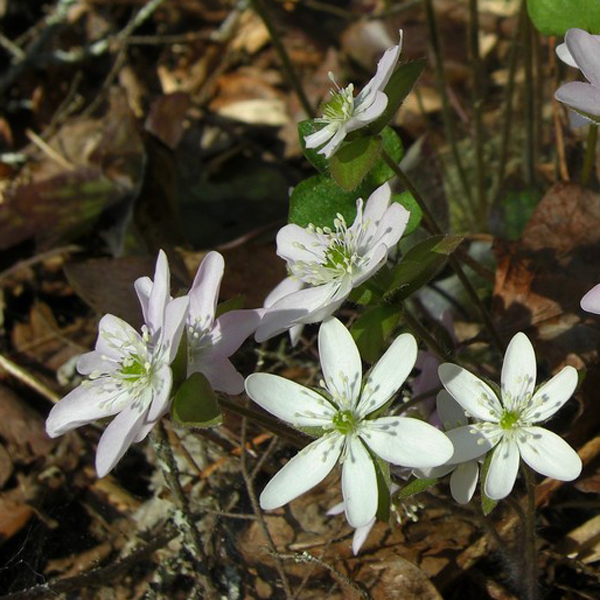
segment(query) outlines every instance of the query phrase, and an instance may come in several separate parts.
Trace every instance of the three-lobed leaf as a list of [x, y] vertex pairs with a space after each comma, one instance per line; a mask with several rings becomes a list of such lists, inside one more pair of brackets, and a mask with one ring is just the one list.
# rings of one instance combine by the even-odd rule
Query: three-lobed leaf
[[371, 136], [369, 137], [360, 137], [352, 141], [345, 144], [331, 157], [329, 165], [332, 177], [341, 188], [348, 191], [355, 190], [371, 170], [374, 166], [381, 154], [382, 142], [380, 136]]
[[206, 377], [200, 373], [193, 373], [178, 389], [173, 400], [172, 415], [176, 422], [187, 427], [199, 427], [203, 428], [216, 426], [221, 424], [222, 420], [221, 410], [215, 393]]

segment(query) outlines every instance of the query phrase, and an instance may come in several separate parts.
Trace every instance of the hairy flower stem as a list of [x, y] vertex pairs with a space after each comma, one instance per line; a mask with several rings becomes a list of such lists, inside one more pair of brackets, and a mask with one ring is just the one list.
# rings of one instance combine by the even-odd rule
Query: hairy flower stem
[[487, 210], [485, 180], [485, 167], [484, 138], [482, 114], [483, 97], [481, 75], [481, 63], [479, 38], [478, 0], [469, 0], [469, 27], [468, 38], [472, 70], [472, 99], [476, 160], [476, 167], [478, 214], [478, 222], [485, 227], [487, 219]]
[[430, 351], [436, 355], [442, 362], [453, 362], [453, 358], [451, 353], [445, 350], [435, 337], [428, 331], [426, 327], [421, 324], [410, 312], [404, 304], [402, 312], [403, 317], [410, 330], [414, 333], [417, 338], [422, 340], [426, 344]]
[[252, 6], [263, 22], [267, 29], [272, 42], [282, 64], [283, 69], [288, 80], [299, 100], [305, 112], [310, 119], [314, 118], [315, 114], [293, 65], [277, 31], [266, 6], [263, 0], [251, 0]]
[[[449, 255], [449, 262], [467, 293], [476, 307], [491, 337], [492, 342], [500, 353], [503, 353], [504, 349], [502, 342], [487, 310], [470, 281], [464, 272], [458, 260], [453, 255]], [[394, 172], [406, 190], [410, 192], [422, 211], [426, 228], [433, 234], [441, 234], [443, 233], [433, 215], [427, 206], [422, 196], [402, 169], [389, 155], [385, 150], [382, 150], [382, 158]]]
[[522, 469], [525, 479], [527, 494], [527, 504], [524, 523], [525, 529], [525, 543], [523, 549], [524, 568], [523, 589], [522, 596], [524, 600], [537, 600], [538, 596], [538, 557], [535, 528], [535, 479], [532, 470], [526, 465], [522, 463]]
[[454, 121], [452, 117], [446, 84], [444, 65], [442, 54], [439, 31], [433, 5], [433, 0], [424, 0], [431, 44], [434, 56], [434, 63], [437, 83], [442, 100], [442, 113], [446, 134], [451, 150], [463, 191], [474, 214], [475, 208], [469, 182], [460, 155]]
[[594, 168], [596, 155], [596, 150], [598, 131], [598, 125], [594, 124], [591, 124], [588, 129], [588, 133], [584, 163], [581, 173], [581, 185], [585, 188], [590, 182], [591, 177]]
[[194, 558], [196, 569], [196, 576], [205, 593], [207, 599], [217, 598], [218, 595], [212, 584], [206, 567], [207, 562], [203, 543], [193, 518], [188, 499], [181, 485], [177, 464], [169, 443], [164, 426], [161, 420], [153, 429], [151, 438], [158, 462], [167, 483], [173, 495], [176, 505], [179, 510], [182, 521], [182, 527], [190, 545], [189, 549]]

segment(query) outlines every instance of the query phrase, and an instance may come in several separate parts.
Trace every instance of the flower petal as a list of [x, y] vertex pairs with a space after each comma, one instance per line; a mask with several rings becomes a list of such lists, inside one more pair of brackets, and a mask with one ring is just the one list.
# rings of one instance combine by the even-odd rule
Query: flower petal
[[337, 433], [332, 433], [318, 439], [307, 446], [288, 462], [269, 482], [260, 496], [260, 506], [265, 510], [271, 510], [284, 505], [312, 488], [323, 480], [331, 471], [337, 462], [343, 446], [344, 436]]
[[189, 294], [190, 303], [189, 310], [189, 318], [192, 323], [197, 322], [201, 324], [202, 329], [206, 329], [211, 325], [214, 320], [225, 264], [223, 256], [219, 252], [211, 251], [205, 256], [200, 265], [196, 274], [191, 288]]
[[354, 275], [352, 281], [352, 287], [356, 288], [376, 273], [384, 264], [390, 249], [382, 243], [368, 252], [363, 257], [365, 261], [357, 275]]
[[583, 73], [586, 78], [593, 84], [600, 86], [600, 63], [598, 59], [600, 55], [600, 43], [596, 37], [581, 29], [575, 28], [570, 28], [565, 35], [565, 42], [570, 53], [578, 67]]
[[499, 500], [504, 498], [509, 495], [513, 488], [517, 475], [520, 459], [519, 450], [516, 441], [504, 438], [497, 446], [492, 456], [485, 484], [485, 492], [488, 497], [493, 500]]
[[255, 373], [246, 378], [245, 386], [248, 396], [267, 411], [281, 419], [286, 421], [295, 426], [324, 426], [330, 424], [336, 411], [326, 399], [318, 393], [306, 387], [279, 376], [266, 373]]
[[116, 360], [112, 360], [105, 355], [103, 355], [96, 351], [92, 351], [80, 355], [77, 361], [77, 371], [83, 375], [90, 375], [93, 373], [110, 373], [119, 368], [120, 363]]
[[365, 525], [361, 527], [356, 528], [353, 536], [352, 547], [352, 551], [355, 556], [358, 554], [362, 546], [368, 537], [372, 529], [376, 522], [376, 518], [374, 518]]
[[350, 434], [347, 438], [347, 444], [344, 456], [342, 475], [342, 490], [345, 506], [346, 517], [350, 525], [354, 527], [362, 527], [366, 525], [375, 517], [378, 503], [378, 489], [375, 469], [373, 461], [360, 439]]
[[132, 326], [123, 320], [111, 314], [105, 314], [99, 322], [99, 332], [95, 347], [96, 352], [115, 360], [120, 361], [123, 357], [122, 346], [131, 347], [131, 340], [136, 340], [140, 345], [144, 345], [141, 337]]
[[495, 393], [486, 383], [465, 369], [453, 363], [445, 363], [439, 366], [438, 373], [441, 381], [445, 388], [462, 407], [472, 416], [483, 421], [498, 422], [502, 411], [500, 403]]
[[378, 225], [374, 238], [375, 243], [385, 244], [388, 248], [392, 248], [397, 244], [404, 232], [410, 216], [410, 212], [399, 203], [394, 202], [387, 210], [384, 216]]
[[358, 349], [348, 329], [337, 318], [330, 318], [321, 325], [318, 336], [318, 344], [321, 367], [327, 388], [331, 392], [334, 401], [343, 409], [353, 408], [358, 401], [361, 388], [362, 376], [362, 364]]
[[366, 202], [363, 215], [363, 222], [369, 226], [375, 232], [377, 228], [390, 204], [391, 198], [391, 186], [386, 182], [373, 191]]
[[223, 314], [217, 319], [212, 333], [213, 345], [212, 349], [215, 353], [225, 357], [228, 357], [235, 353], [247, 338], [257, 329], [262, 317], [262, 310], [232, 310]]
[[305, 262], [324, 261], [325, 257], [326, 246], [311, 229], [301, 227], [295, 224], [287, 224], [278, 231], [276, 238], [277, 248], [277, 255], [291, 263], [299, 261]]
[[566, 43], [561, 43], [555, 48], [556, 53], [560, 60], [567, 64], [569, 66], [576, 68], [578, 68], [578, 66], [568, 49]]
[[464, 409], [454, 399], [446, 390], [441, 390], [437, 395], [436, 402], [437, 410], [439, 418], [445, 430], [448, 431], [462, 426], [467, 425], [468, 421], [464, 413]]
[[556, 91], [555, 96], [557, 100], [578, 111], [592, 115], [597, 117], [600, 116], [600, 88], [588, 83], [580, 82], [571, 82], [562, 86]]
[[378, 62], [376, 72], [373, 78], [370, 80], [357, 97], [356, 101], [361, 101], [376, 90], [383, 91], [387, 85], [394, 71], [402, 50], [403, 44], [403, 31], [399, 30], [399, 44], [386, 50]]
[[366, 379], [357, 409], [358, 415], [363, 417], [373, 412], [382, 406], [399, 390], [412, 370], [416, 361], [418, 350], [417, 343], [413, 335], [407, 333], [398, 336], [370, 372]]
[[219, 356], [214, 356], [207, 358], [200, 355], [199, 360], [191, 365], [188, 370], [188, 374], [195, 372], [200, 372], [206, 376], [212, 388], [216, 391], [220, 391], [230, 395], [236, 395], [244, 392], [244, 378], [236, 369], [228, 358]]
[[417, 478], [422, 479], [438, 479], [452, 472], [456, 468], [456, 464], [444, 464], [444, 465], [433, 467], [421, 469], [414, 469], [413, 473]]
[[171, 364], [174, 360], [177, 354], [188, 315], [189, 299], [188, 295], [171, 300], [166, 307], [162, 340], [163, 348], [168, 349], [168, 363]]
[[389, 100], [386, 94], [381, 91], [376, 91], [361, 105], [357, 105], [354, 116], [349, 119], [346, 125], [346, 132], [348, 133], [358, 129], [374, 121], [382, 115], [386, 108]]
[[479, 467], [477, 461], [469, 461], [458, 465], [451, 475], [450, 482], [450, 487], [451, 493], [456, 502], [460, 504], [466, 504], [472, 499], [477, 485], [479, 471]]
[[306, 148], [316, 148], [324, 144], [335, 134], [337, 127], [332, 124], [330, 124], [313, 133], [308, 135], [304, 137], [304, 141]]
[[578, 384], [578, 372], [573, 366], [566, 366], [557, 374], [544, 384], [537, 389], [527, 409], [522, 416], [523, 420], [534, 422], [541, 422], [549, 418], [557, 412], [572, 396]]
[[163, 250], [160, 250], [158, 256], [156, 264], [152, 288], [148, 299], [147, 318], [146, 323], [149, 328], [151, 333], [155, 333], [162, 329], [165, 315], [165, 311], [167, 303], [170, 299], [170, 272], [167, 257]]
[[290, 328], [289, 331], [290, 340], [292, 347], [295, 347], [301, 337], [305, 325], [295, 325]]
[[96, 456], [96, 469], [98, 477], [104, 477], [110, 472], [125, 453], [137, 435], [146, 415], [146, 410], [140, 410], [138, 405], [130, 404], [116, 416], [107, 427], [100, 439], [98, 444]]
[[520, 331], [511, 340], [505, 353], [501, 375], [501, 383], [502, 403], [507, 410], [514, 410], [529, 401], [535, 387], [537, 367], [534, 349], [528, 337]]
[[304, 288], [306, 284], [294, 276], [289, 276], [280, 282], [267, 296], [264, 301], [263, 305], [265, 308], [269, 308], [279, 300], [284, 297], [290, 294], [298, 291]]
[[172, 381], [173, 377], [171, 368], [167, 365], [163, 365], [154, 377], [152, 382], [154, 393], [146, 418], [146, 422], [155, 422], [161, 418], [163, 414], [167, 413], [171, 397]]
[[581, 300], [580, 304], [582, 309], [588, 312], [596, 314], [600, 314], [600, 283], [586, 293]]
[[575, 479], [580, 475], [582, 468], [582, 461], [574, 449], [563, 439], [549, 430], [539, 427], [529, 427], [521, 429], [517, 438], [518, 447], [522, 458], [531, 468], [542, 475], [563, 481], [570, 481]]
[[149, 299], [153, 285], [151, 278], [146, 276], [137, 279], [134, 283], [134, 288], [138, 297], [142, 310], [144, 322], [148, 322], [148, 305]]
[[95, 380], [84, 382], [68, 394], [52, 408], [46, 421], [46, 431], [50, 437], [57, 437], [71, 430], [96, 420], [112, 416], [117, 413], [124, 407], [118, 401], [110, 402], [117, 397], [117, 392], [114, 386], [104, 385], [108, 378], [100, 378]]
[[415, 468], [424, 468], [442, 465], [449, 460], [453, 452], [452, 444], [446, 435], [429, 424], [414, 418], [396, 417], [386, 417], [368, 421], [362, 421], [360, 431], [360, 436], [374, 453], [392, 464]]
[[452, 464], [458, 464], [478, 458], [482, 456], [495, 446], [499, 439], [499, 429], [488, 433], [487, 430], [480, 430], [477, 426], [471, 425], [466, 425], [449, 430], [446, 434], [452, 443], [454, 448], [454, 452], [448, 462]]
[[338, 150], [344, 139], [347, 133], [346, 124], [341, 124], [331, 139], [323, 148], [318, 151], [318, 153], [323, 155], [327, 158], [329, 158]]

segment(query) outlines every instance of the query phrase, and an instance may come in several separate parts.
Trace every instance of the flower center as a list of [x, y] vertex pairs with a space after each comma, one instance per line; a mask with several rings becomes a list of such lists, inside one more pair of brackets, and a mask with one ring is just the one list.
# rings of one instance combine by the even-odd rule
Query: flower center
[[353, 412], [349, 410], [343, 410], [337, 412], [334, 416], [332, 420], [334, 426], [337, 431], [343, 435], [347, 435], [356, 431], [357, 425], [357, 421]]
[[351, 84], [344, 88], [340, 88], [335, 81], [331, 73], [328, 75], [336, 87], [330, 91], [332, 99], [323, 106], [323, 116], [315, 120], [318, 122], [327, 123], [342, 123], [348, 121], [352, 116], [354, 112], [354, 86]]
[[516, 425], [520, 418], [520, 414], [516, 411], [504, 410], [501, 417], [500, 421], [500, 425], [502, 429], [507, 430], [513, 429], [515, 425]]
[[121, 373], [127, 381], [135, 381], [143, 376], [148, 374], [148, 372], [151, 368], [151, 364], [148, 362], [144, 362], [139, 355], [131, 355], [126, 359], [122, 363]]

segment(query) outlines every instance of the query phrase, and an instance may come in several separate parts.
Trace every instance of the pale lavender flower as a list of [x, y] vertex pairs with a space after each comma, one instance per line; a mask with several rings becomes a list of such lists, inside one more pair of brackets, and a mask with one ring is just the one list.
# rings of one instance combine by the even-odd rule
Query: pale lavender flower
[[402, 50], [403, 34], [400, 30], [399, 35], [399, 44], [388, 49], [379, 61], [375, 75], [355, 98], [354, 87], [352, 83], [341, 89], [334, 80], [333, 73], [328, 74], [337, 89], [331, 91], [332, 99], [324, 105], [322, 117], [315, 118], [315, 122], [325, 125], [320, 130], [305, 137], [306, 148], [318, 148], [323, 146], [318, 152], [329, 158], [337, 151], [348, 133], [362, 128], [379, 118], [386, 108], [388, 103], [388, 97], [383, 91], [394, 71]]
[[494, 449], [484, 487], [485, 494], [494, 501], [509, 496], [515, 482], [521, 458], [534, 470], [545, 476], [564, 481], [571, 481], [580, 475], [582, 463], [578, 455], [561, 437], [539, 425], [555, 414], [573, 394], [579, 380], [576, 369], [568, 365], [547, 382], [536, 389], [536, 361], [534, 349], [526, 335], [520, 332], [513, 337], [506, 351], [501, 376], [501, 397], [485, 382], [458, 365], [446, 363], [439, 367], [440, 380], [450, 394], [477, 423], [458, 427], [446, 432], [454, 445], [454, 453], [447, 463], [457, 464], [483, 457], [489, 450]]
[[588, 82], [570, 82], [560, 87], [555, 94], [556, 99], [565, 104], [581, 116], [593, 122], [600, 122], [600, 36], [592, 35], [581, 29], [573, 28], [567, 31], [564, 44], [559, 45], [556, 50], [559, 57], [566, 63], [581, 70]]
[[[328, 317], [343, 304], [350, 292], [372, 276], [384, 264], [391, 249], [396, 245], [405, 229], [410, 213], [399, 204], [391, 201], [391, 190], [387, 182], [372, 193], [363, 209], [363, 200], [358, 198], [356, 218], [351, 226], [347, 225], [342, 215], [338, 215], [334, 225], [335, 229], [310, 227], [305, 228], [292, 224], [285, 225], [277, 234], [277, 254], [287, 261], [290, 275], [273, 290], [267, 299], [266, 310], [256, 333], [256, 340], [260, 342], [299, 325], [318, 322]], [[300, 331], [292, 329], [293, 339], [297, 339]]]
[[173, 379], [171, 365], [177, 353], [185, 322], [188, 306], [188, 298], [171, 299], [169, 268], [165, 252], [159, 251], [153, 282], [148, 277], [137, 280], [136, 285], [145, 323], [140, 333], [118, 317], [108, 314], [101, 319], [95, 350], [81, 356], [77, 364], [78, 371], [89, 378], [53, 407], [46, 422], [47, 433], [52, 437], [57, 437], [71, 430], [96, 420], [115, 416], [102, 435], [97, 447], [96, 466], [98, 476], [102, 477], [109, 473], [131, 444], [142, 441], [153, 427], [169, 408]]
[[298, 428], [319, 428], [323, 433], [288, 462], [269, 482], [260, 497], [261, 507], [266, 510], [278, 508], [309, 490], [323, 480], [338, 462], [342, 462], [342, 490], [347, 521], [354, 527], [365, 527], [375, 517], [378, 504], [378, 490], [375, 466], [371, 453], [392, 464], [416, 468], [435, 466], [445, 463], [452, 454], [452, 444], [443, 433], [418, 419], [403, 417], [372, 417], [373, 413], [385, 405], [396, 393], [414, 366], [417, 350], [416, 340], [408, 333], [399, 336], [363, 381], [361, 359], [356, 345], [348, 329], [337, 319], [331, 318], [322, 324], [319, 331], [319, 351], [324, 379], [321, 392], [272, 374], [256, 373], [246, 379], [246, 393], [261, 407]]
[[580, 302], [581, 308], [586, 311], [592, 313], [596, 314], [600, 314], [600, 284], [595, 286], [584, 295]]
[[220, 287], [224, 271], [224, 259], [220, 253], [212, 251], [207, 254], [200, 265], [189, 293], [189, 310], [187, 320], [188, 364], [188, 376], [196, 372], [204, 374], [214, 389], [229, 394], [238, 394], [244, 391], [244, 378], [234, 367], [229, 358], [256, 329], [259, 323], [261, 310], [231, 310], [217, 317], [216, 312]]

